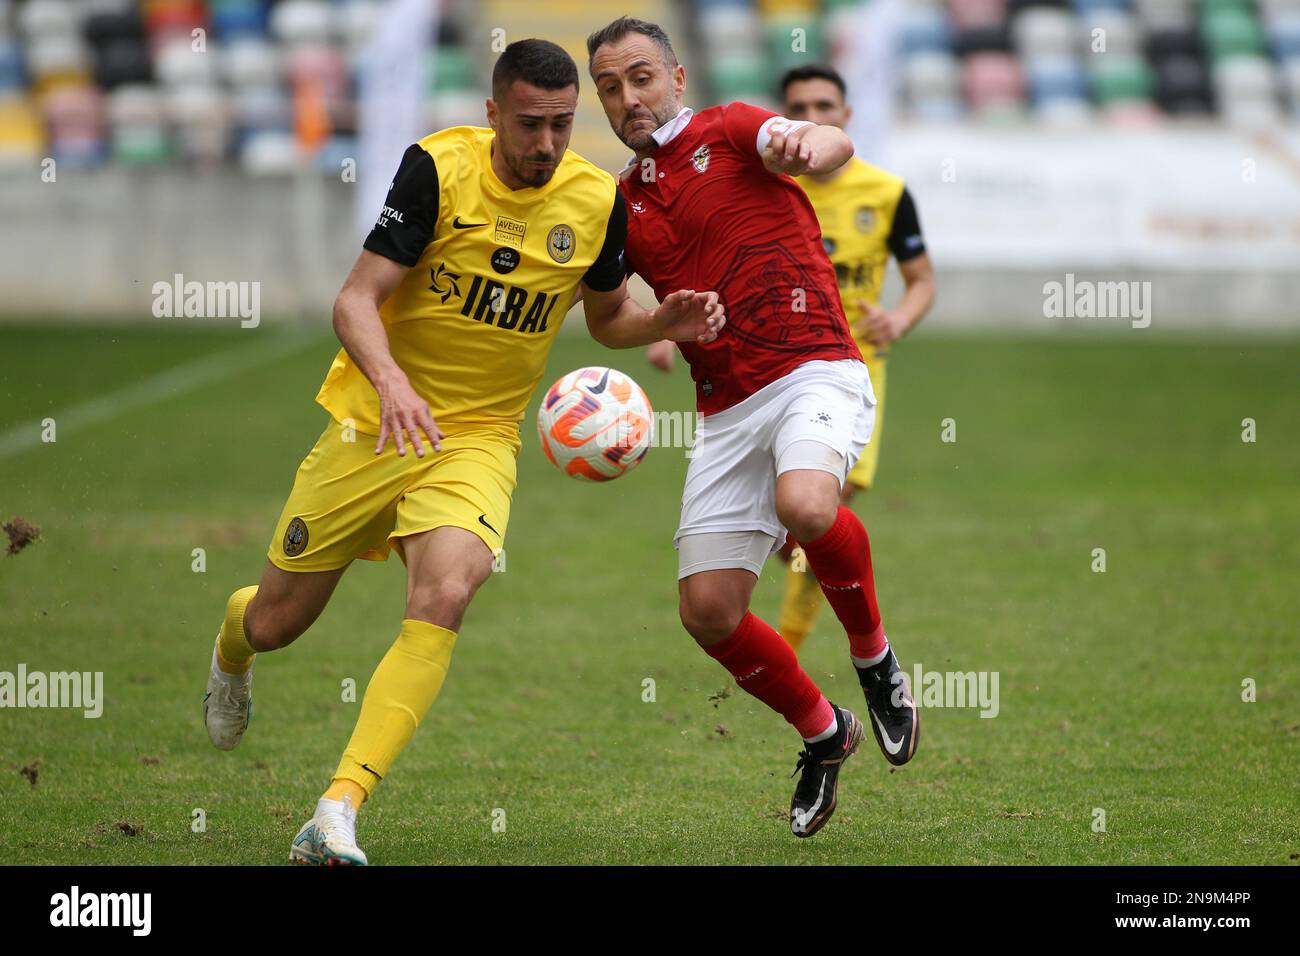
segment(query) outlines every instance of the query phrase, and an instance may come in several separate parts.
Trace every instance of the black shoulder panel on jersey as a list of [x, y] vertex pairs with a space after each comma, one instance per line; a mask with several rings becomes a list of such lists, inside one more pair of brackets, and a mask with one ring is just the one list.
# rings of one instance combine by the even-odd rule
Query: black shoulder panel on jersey
[[583, 282], [590, 288], [599, 292], [614, 291], [626, 278], [624, 253], [627, 231], [627, 213], [621, 190], [616, 188], [607, 227], [605, 239], [598, 257], [584, 275]]
[[414, 266], [433, 237], [439, 210], [439, 186], [437, 170], [433, 158], [416, 143], [406, 150], [387, 196], [385, 207], [364, 243], [364, 248], [408, 267]]
[[925, 253], [926, 249], [915, 204], [909, 191], [904, 188], [898, 202], [887, 242], [890, 251], [898, 262], [904, 262]]

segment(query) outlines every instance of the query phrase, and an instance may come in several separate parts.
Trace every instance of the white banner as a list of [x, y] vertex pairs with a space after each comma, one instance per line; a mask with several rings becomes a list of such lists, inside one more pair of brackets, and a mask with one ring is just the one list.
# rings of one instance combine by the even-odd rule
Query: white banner
[[892, 122], [895, 98], [896, 64], [904, 4], [903, 0], [865, 0], [856, 11], [856, 28], [850, 41], [850, 54], [842, 72], [847, 87], [848, 101], [853, 111], [847, 131], [855, 145], [856, 154], [869, 162], [879, 162], [885, 152]]
[[1195, 129], [1120, 130], [1099, 127], [1070, 133], [1031, 129], [896, 128], [884, 166], [905, 177], [917, 203], [927, 244], [937, 261], [952, 266], [1034, 268], [1153, 268], [1179, 270], [1297, 270], [1300, 263], [1300, 157], [1295, 141], [1271, 134], [1250, 135], [1208, 126]]
[[428, 91], [429, 55], [439, 23], [439, 0], [387, 0], [381, 19], [364, 54], [359, 71], [359, 156], [357, 176], [356, 224], [361, 236], [368, 234], [383, 207], [387, 192], [405, 149], [431, 131], [425, 128], [424, 104]]

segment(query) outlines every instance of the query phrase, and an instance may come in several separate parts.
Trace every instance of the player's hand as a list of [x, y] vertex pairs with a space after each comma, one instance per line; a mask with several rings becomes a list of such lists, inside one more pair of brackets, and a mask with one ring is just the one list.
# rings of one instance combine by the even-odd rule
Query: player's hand
[[651, 344], [647, 348], [647, 358], [650, 364], [655, 368], [666, 373], [671, 372], [674, 366], [677, 349], [675, 343], [666, 339]]
[[862, 317], [855, 325], [855, 330], [872, 344], [881, 347], [886, 347], [897, 341], [908, 328], [907, 319], [896, 311], [886, 310], [877, 305], [860, 300], [858, 304], [862, 312]]
[[407, 439], [414, 446], [417, 457], [423, 458], [426, 454], [425, 435], [436, 453], [441, 450], [441, 439], [445, 437], [434, 420], [426, 402], [415, 392], [406, 377], [381, 383], [377, 390], [380, 397], [380, 432], [375, 450], [376, 455], [381, 454], [390, 435], [400, 456], [405, 456]]
[[762, 156], [765, 167], [773, 173], [794, 176], [802, 175], [815, 166], [818, 156], [811, 142], [804, 141], [807, 134], [817, 126], [804, 126], [790, 132], [774, 132]]
[[694, 340], [701, 344], [707, 344], [715, 340], [725, 324], [725, 310], [716, 292], [697, 292], [693, 290], [679, 290], [668, 295], [654, 312], [654, 321], [661, 338], [676, 342]]

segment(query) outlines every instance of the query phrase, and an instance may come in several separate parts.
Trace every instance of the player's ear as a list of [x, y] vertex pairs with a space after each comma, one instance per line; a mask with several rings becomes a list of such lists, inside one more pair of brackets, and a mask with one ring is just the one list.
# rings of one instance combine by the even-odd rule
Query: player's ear
[[679, 98], [684, 94], [686, 85], [686, 79], [684, 67], [680, 63], [673, 69], [673, 86], [675, 94]]
[[844, 110], [845, 126], [847, 127], [851, 121], [853, 113], [852, 107], [846, 104]]
[[485, 110], [489, 126], [495, 132], [499, 132], [498, 127], [498, 108], [495, 100], [490, 97], [485, 101]]

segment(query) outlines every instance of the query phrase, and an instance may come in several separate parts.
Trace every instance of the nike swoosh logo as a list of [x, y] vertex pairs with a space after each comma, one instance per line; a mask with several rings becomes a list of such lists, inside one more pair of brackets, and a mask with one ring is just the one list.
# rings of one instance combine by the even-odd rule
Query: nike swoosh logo
[[876, 715], [872, 712], [872, 717], [875, 722], [884, 741], [884, 749], [891, 755], [895, 755], [900, 751], [905, 738], [900, 738], [896, 743], [892, 740]]
[[826, 778], [823, 777], [817, 798], [813, 805], [806, 811], [793, 811], [793, 816], [801, 831], [804, 830], [814, 817], [821, 806]]
[[366, 764], [362, 762], [361, 767], [371, 773], [381, 780], [383, 779], [382, 775]]
[[600, 381], [596, 384], [588, 388], [588, 391], [593, 394], [600, 394], [605, 390], [610, 371], [607, 367]]
[[466, 229], [486, 226], [488, 223], [463, 223], [458, 215], [453, 221], [453, 228], [458, 229]]
[[499, 532], [485, 520], [485, 515], [481, 514], [478, 518], [479, 523], [480, 523], [499, 536]]

